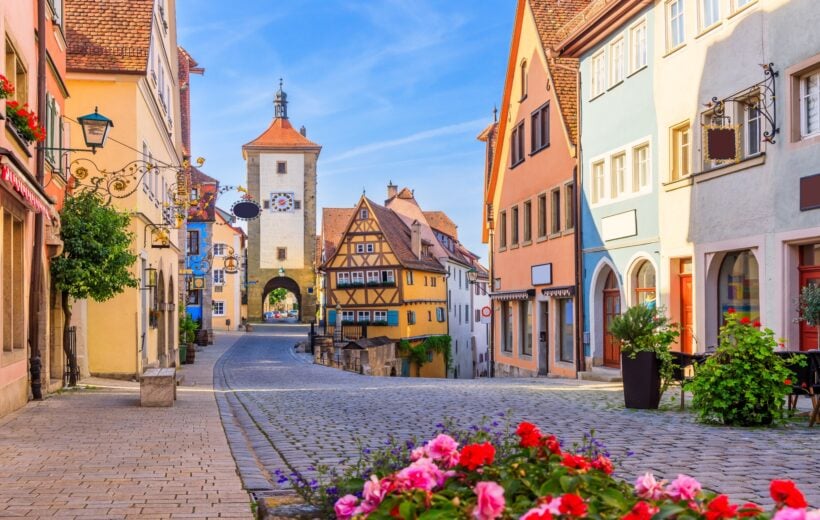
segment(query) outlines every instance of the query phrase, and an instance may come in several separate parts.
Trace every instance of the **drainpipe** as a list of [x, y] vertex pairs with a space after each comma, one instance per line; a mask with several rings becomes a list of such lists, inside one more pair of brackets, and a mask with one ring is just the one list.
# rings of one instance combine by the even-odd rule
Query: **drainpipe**
[[[490, 321], [489, 348], [489, 353], [490, 357], [489, 364], [489, 375], [491, 378], [495, 377], [494, 356], [495, 337], [494, 336], [495, 324], [496, 320], [494, 318], [494, 303], [491, 297], [490, 302], [490, 307], [492, 311], [492, 317]], [[489, 290], [491, 294], [494, 289], [494, 235], [492, 224], [489, 230]]]

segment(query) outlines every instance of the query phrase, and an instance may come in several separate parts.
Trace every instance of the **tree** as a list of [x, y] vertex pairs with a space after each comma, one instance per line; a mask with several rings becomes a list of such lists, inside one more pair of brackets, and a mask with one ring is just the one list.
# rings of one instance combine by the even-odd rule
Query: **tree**
[[91, 299], [98, 302], [105, 301], [124, 291], [128, 287], [138, 287], [139, 282], [129, 270], [138, 257], [129, 250], [134, 236], [129, 230], [130, 216], [106, 205], [93, 193], [81, 193], [67, 197], [61, 215], [61, 236], [64, 246], [63, 253], [51, 261], [51, 272], [54, 285], [61, 293], [64, 317], [63, 346], [70, 363], [71, 371], [70, 386], [76, 385], [76, 360], [67, 351], [71, 312], [70, 299]]
[[284, 288], [276, 288], [271, 291], [268, 296], [268, 301], [271, 306], [275, 306], [280, 303], [284, 301], [288, 294], [288, 290]]

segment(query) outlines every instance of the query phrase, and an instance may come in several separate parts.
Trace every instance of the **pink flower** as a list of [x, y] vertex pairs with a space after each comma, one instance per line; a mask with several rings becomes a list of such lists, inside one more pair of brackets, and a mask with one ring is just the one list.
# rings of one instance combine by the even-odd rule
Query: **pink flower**
[[806, 520], [807, 518], [806, 510], [801, 508], [784, 507], [777, 511], [772, 520]]
[[426, 446], [420, 446], [411, 451], [410, 460], [414, 462], [421, 458], [430, 456], [428, 450]]
[[701, 490], [701, 484], [695, 479], [685, 475], [679, 474], [677, 479], [676, 479], [670, 483], [666, 490], [667, 495], [674, 500], [693, 500]]
[[362, 512], [369, 513], [376, 509], [382, 501], [387, 493], [389, 483], [385, 481], [381, 481], [373, 474], [370, 479], [371, 480], [366, 481], [363, 488], [363, 502], [361, 506]]
[[352, 518], [354, 514], [356, 514], [358, 499], [352, 495], [345, 495], [337, 500], [334, 506], [334, 510], [336, 514], [337, 520], [348, 520]]
[[635, 484], [635, 491], [638, 497], [651, 500], [658, 500], [663, 496], [664, 488], [664, 481], [657, 482], [652, 473], [648, 472], [637, 478]]
[[531, 509], [521, 516], [519, 520], [552, 520], [553, 517], [551, 513], [546, 504], [542, 504], [542, 505], [536, 508]]
[[814, 509], [816, 510], [806, 511], [806, 513], [805, 520], [820, 520], [820, 509]]
[[490, 481], [476, 483], [474, 490], [478, 498], [477, 503], [473, 511], [473, 517], [479, 520], [494, 520], [502, 515], [505, 507], [504, 489], [497, 483]]
[[458, 463], [459, 459], [458, 443], [451, 437], [445, 434], [440, 434], [426, 446], [430, 456], [434, 460], [443, 462], [449, 468], [453, 467]]
[[437, 486], [443, 484], [445, 477], [439, 468], [428, 458], [421, 458], [399, 472], [396, 476], [400, 488], [409, 490], [412, 489], [421, 489], [426, 491], [430, 491]]

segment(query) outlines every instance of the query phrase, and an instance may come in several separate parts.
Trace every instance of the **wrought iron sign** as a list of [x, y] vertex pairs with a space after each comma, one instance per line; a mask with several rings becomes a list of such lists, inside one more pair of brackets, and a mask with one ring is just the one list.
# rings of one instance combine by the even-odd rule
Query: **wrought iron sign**
[[703, 146], [705, 159], [717, 162], [736, 162], [740, 160], [741, 126], [733, 123], [731, 114], [727, 114], [726, 105], [732, 103], [751, 113], [759, 114], [761, 120], [765, 122], [765, 128], [761, 135], [761, 141], [774, 144], [776, 135], [781, 131], [777, 125], [776, 96], [776, 88], [775, 79], [780, 74], [774, 68], [773, 62], [762, 65], [765, 79], [725, 99], [714, 98], [704, 106], [713, 109], [710, 124], [703, 124]]

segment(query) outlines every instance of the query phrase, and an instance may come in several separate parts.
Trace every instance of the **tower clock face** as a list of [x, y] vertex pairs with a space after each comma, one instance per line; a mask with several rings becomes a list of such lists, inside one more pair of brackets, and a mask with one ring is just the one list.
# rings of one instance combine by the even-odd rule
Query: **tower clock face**
[[289, 212], [294, 210], [294, 193], [281, 192], [283, 193], [272, 193], [271, 198], [271, 207], [274, 212]]

